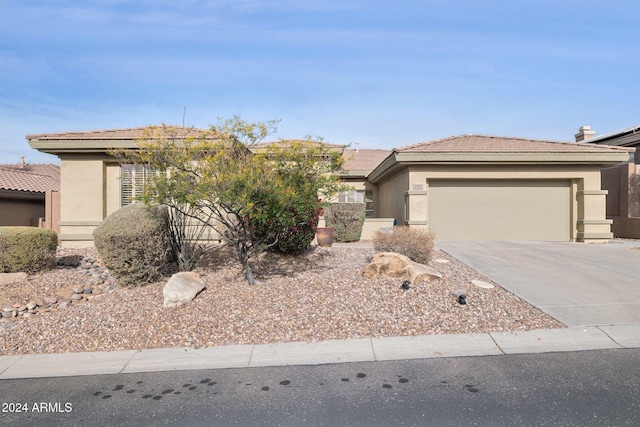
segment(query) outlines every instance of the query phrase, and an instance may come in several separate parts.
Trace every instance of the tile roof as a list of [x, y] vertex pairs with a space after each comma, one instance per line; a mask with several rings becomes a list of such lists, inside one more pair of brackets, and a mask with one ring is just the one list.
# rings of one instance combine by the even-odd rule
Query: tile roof
[[619, 147], [599, 146], [594, 144], [551, 141], [509, 137], [504, 137], [477, 135], [462, 135], [395, 148], [393, 152], [413, 152], [417, 153], [426, 152], [468, 152], [472, 153], [477, 152], [497, 153], [504, 152], [520, 153], [535, 152], [549, 152], [558, 153], [565, 152], [569, 153], [576, 152], [591, 153], [611, 151], [620, 151]]
[[[107, 140], [133, 140], [142, 137], [147, 130], [151, 127], [155, 127], [160, 129], [164, 126], [146, 126], [144, 127], [128, 128], [105, 130], [99, 130], [75, 132], [50, 133], [44, 134], [35, 134], [25, 136], [29, 140], [37, 139], [38, 140]], [[180, 132], [185, 129], [189, 132], [184, 136], [193, 136], [198, 137], [205, 131], [200, 129], [190, 128], [185, 128], [178, 126], [165, 125], [164, 128], [170, 131]]]
[[8, 190], [32, 192], [44, 192], [49, 190], [56, 191], [60, 191], [60, 175], [59, 166], [48, 164], [35, 164], [22, 167], [18, 165], [0, 165], [0, 189], [4, 190]]
[[391, 154], [391, 150], [375, 149], [345, 149], [343, 154], [344, 162], [341, 168], [346, 171], [372, 171], [387, 157]]
[[262, 142], [255, 144], [250, 148], [255, 149], [264, 149], [270, 146], [278, 146], [282, 148], [290, 147], [292, 142], [304, 142], [309, 143], [313, 146], [321, 145], [331, 149], [344, 149], [345, 146], [317, 141], [309, 141], [303, 140], [291, 139], [289, 140], [282, 140], [278, 141]]

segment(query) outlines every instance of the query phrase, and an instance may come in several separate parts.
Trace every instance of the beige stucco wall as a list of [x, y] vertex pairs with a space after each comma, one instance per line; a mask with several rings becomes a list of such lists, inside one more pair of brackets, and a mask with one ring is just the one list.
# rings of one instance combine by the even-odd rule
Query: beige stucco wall
[[395, 218], [400, 225], [405, 224], [405, 193], [409, 187], [409, 174], [408, 170], [404, 170], [399, 173], [389, 178], [378, 184], [378, 210], [376, 216], [386, 218]]
[[121, 201], [120, 181], [120, 168], [119, 164], [111, 163], [106, 163], [105, 168], [105, 202], [106, 216], [119, 209]]
[[[428, 203], [429, 179], [523, 179], [570, 180], [571, 241], [599, 241], [612, 237], [610, 220], [606, 219], [606, 190], [601, 190], [600, 183], [601, 176], [599, 166], [577, 165], [445, 165], [429, 164], [406, 167], [382, 179], [374, 185], [361, 178], [348, 180], [357, 189], [370, 189], [374, 191], [374, 201], [375, 217], [384, 219], [384, 227], [396, 219], [400, 225], [405, 224], [418, 227], [428, 227], [429, 218]], [[93, 246], [92, 233], [95, 228], [106, 216], [120, 207], [120, 170], [118, 165], [105, 155], [75, 155], [61, 158], [61, 193], [60, 238], [63, 246]], [[363, 239], [369, 238], [369, 231], [379, 227], [366, 225]]]
[[95, 228], [105, 217], [106, 212], [105, 195], [105, 168], [103, 160], [94, 156], [73, 156], [61, 159], [60, 167], [61, 173], [61, 189], [60, 232], [59, 239], [64, 247], [80, 247], [93, 246], [92, 232]]
[[407, 204], [407, 214], [406, 223], [413, 226], [428, 226], [428, 184], [430, 179], [499, 179], [512, 180], [522, 179], [569, 180], [571, 189], [570, 211], [571, 215], [571, 241], [598, 241], [611, 238], [611, 221], [606, 219], [606, 191], [600, 189], [600, 170], [598, 165], [539, 165], [515, 165], [511, 166], [497, 165], [418, 165], [406, 168], [401, 172], [378, 183], [382, 216], [395, 217], [402, 213], [400, 219], [404, 219], [404, 202], [406, 196]]

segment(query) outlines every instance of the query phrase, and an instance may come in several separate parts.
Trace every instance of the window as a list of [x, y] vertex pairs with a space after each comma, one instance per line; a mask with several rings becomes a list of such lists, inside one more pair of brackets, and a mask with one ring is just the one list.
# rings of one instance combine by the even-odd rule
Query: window
[[143, 165], [130, 165], [121, 165], [120, 200], [121, 207], [131, 204], [136, 202], [136, 198], [140, 197], [143, 194], [146, 181], [151, 172], [149, 168]]
[[374, 216], [373, 195], [373, 191], [369, 190], [353, 190], [349, 191], [342, 192], [338, 194], [338, 201], [341, 203], [365, 203], [365, 216], [368, 218]]
[[350, 190], [352, 191], [347, 191], [339, 193], [338, 198], [340, 203], [351, 203], [364, 202], [365, 194], [365, 190]]

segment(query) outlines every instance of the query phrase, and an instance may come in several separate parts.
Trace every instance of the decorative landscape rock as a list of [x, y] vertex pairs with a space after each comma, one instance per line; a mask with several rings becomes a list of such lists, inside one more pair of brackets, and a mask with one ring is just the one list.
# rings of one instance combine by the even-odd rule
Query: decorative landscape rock
[[[72, 307], [74, 304], [101, 294], [114, 291], [116, 287], [108, 271], [100, 261], [89, 257], [80, 258], [76, 256], [66, 257], [62, 256], [56, 260], [57, 268], [75, 268], [93, 277], [84, 285], [74, 285], [70, 293], [65, 296], [50, 295], [34, 301], [24, 301], [16, 303], [11, 307], [4, 307], [0, 313], [0, 319], [2, 323], [2, 328], [6, 328], [10, 319], [28, 318], [37, 314], [60, 308], [64, 309]], [[12, 273], [3, 275], [10, 281], [5, 283], [16, 283], [15, 279], [27, 281], [29, 276], [25, 273]]]
[[430, 280], [441, 279], [442, 275], [436, 270], [426, 265], [417, 263], [405, 256], [397, 253], [389, 252], [383, 252], [375, 255], [369, 265], [364, 268], [363, 275], [366, 278], [374, 278], [383, 276], [387, 276], [404, 279], [412, 283], [424, 280]]
[[164, 303], [163, 302], [164, 307], [176, 307], [184, 304], [194, 299], [196, 295], [204, 289], [205, 285], [199, 274], [192, 272], [180, 272], [173, 275], [169, 280], [163, 289]]
[[476, 286], [482, 288], [489, 289], [494, 288], [494, 285], [485, 281], [479, 280], [471, 280], [471, 283]]
[[0, 285], [3, 285], [11, 283], [22, 283], [27, 281], [28, 274], [24, 272], [18, 272], [16, 273], [0, 273]]

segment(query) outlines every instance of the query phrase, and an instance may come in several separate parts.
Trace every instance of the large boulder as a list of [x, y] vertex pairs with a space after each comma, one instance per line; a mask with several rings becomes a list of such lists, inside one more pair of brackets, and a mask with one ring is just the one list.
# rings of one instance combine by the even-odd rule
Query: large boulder
[[164, 307], [176, 307], [184, 304], [194, 299], [196, 295], [204, 289], [205, 285], [199, 274], [192, 272], [181, 272], [173, 275], [163, 289], [164, 303]]
[[370, 264], [365, 267], [362, 274], [366, 278], [374, 278], [386, 276], [402, 279], [410, 282], [415, 283], [425, 280], [432, 280], [441, 279], [442, 275], [436, 270], [426, 265], [414, 262], [406, 256], [392, 252], [383, 252], [375, 255]]

